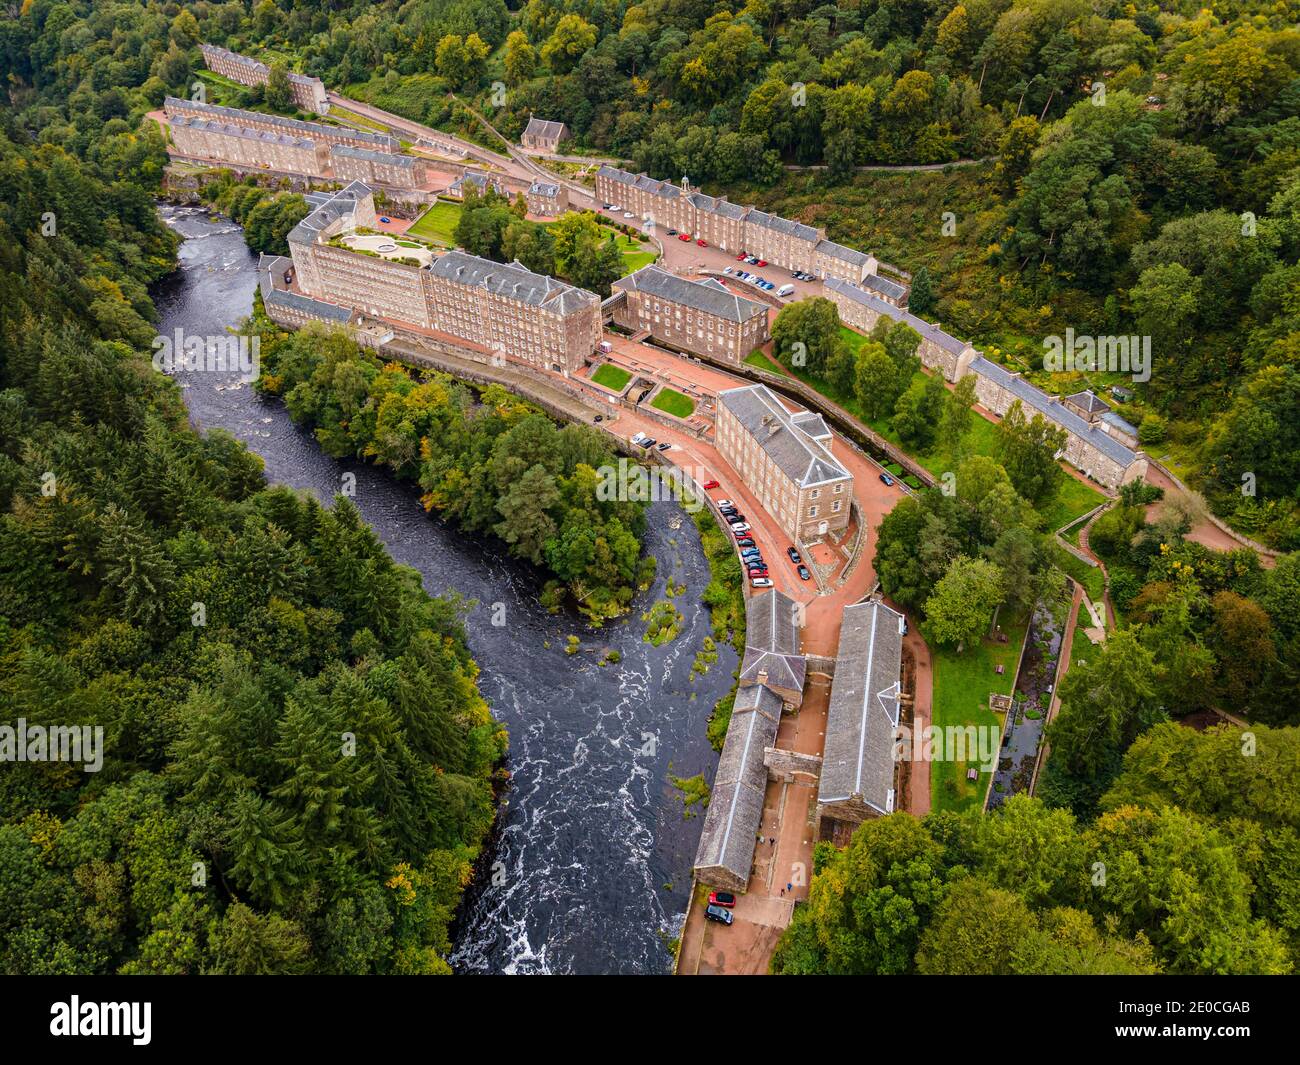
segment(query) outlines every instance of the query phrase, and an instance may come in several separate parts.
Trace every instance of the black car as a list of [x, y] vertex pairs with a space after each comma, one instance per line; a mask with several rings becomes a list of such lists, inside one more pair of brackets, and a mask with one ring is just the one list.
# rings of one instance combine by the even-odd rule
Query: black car
[[641, 446], [645, 449], [649, 450], [648, 449], [653, 446], [657, 441], [653, 438], [647, 438], [641, 442]]
[[737, 540], [737, 546], [743, 548], [748, 548], [756, 546], [755, 542], [752, 538], [747, 537]]
[[802, 560], [801, 556], [797, 550], [792, 546], [787, 548], [787, 553], [792, 563], [796, 565], [800, 564]]
[[811, 579], [811, 574], [807, 567], [803, 565], [798, 565], [797, 570], [798, 574], [802, 580], [807, 581]]
[[728, 521], [731, 523], [743, 522], [746, 520], [744, 515], [738, 512], [727, 515]]
[[719, 906], [710, 904], [706, 906], [705, 913], [706, 919], [729, 925], [733, 923], [733, 916], [730, 910]]
[[599, 423], [603, 421], [603, 415], [598, 414], [594, 416], [593, 422]]

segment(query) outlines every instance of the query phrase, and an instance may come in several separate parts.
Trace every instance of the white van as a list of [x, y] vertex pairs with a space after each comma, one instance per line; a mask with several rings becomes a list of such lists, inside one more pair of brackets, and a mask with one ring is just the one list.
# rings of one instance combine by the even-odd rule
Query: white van
[[777, 290], [776, 295], [781, 298], [787, 298], [793, 294], [795, 290], [793, 284], [785, 284]]

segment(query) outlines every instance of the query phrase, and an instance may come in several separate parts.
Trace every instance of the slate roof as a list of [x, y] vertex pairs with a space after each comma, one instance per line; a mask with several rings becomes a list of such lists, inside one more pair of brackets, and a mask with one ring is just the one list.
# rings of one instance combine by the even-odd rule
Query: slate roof
[[938, 347], [959, 356], [968, 346], [965, 342], [953, 337], [931, 323], [880, 299], [858, 286], [836, 278], [827, 278], [824, 283], [825, 287], [896, 321], [904, 322]]
[[797, 486], [810, 486], [851, 476], [825, 446], [813, 439], [795, 423], [792, 416], [772, 391], [765, 385], [755, 384], [722, 391], [718, 395], [718, 402], [726, 407], [758, 442], [761, 448]]
[[726, 287], [712, 279], [704, 282], [692, 281], [678, 276], [653, 265], [647, 265], [629, 275], [614, 282], [612, 288], [638, 291], [737, 323], [745, 322], [758, 315], [766, 315], [767, 310], [764, 305], [732, 293]]
[[865, 265], [869, 258], [867, 254], [829, 240], [824, 239], [819, 241], [815, 250], [819, 253], [824, 254], [857, 266]]
[[792, 415], [792, 422], [808, 435], [816, 439], [823, 439], [831, 437], [831, 433], [822, 415], [812, 411], [802, 411]]
[[1108, 411], [1102, 414], [1100, 420], [1109, 424], [1120, 431], [1135, 439], [1138, 431], [1136, 427], [1117, 413], [1113, 411]]
[[312, 244], [316, 243], [320, 232], [339, 219], [354, 214], [358, 202], [371, 193], [371, 188], [359, 181], [352, 181], [300, 221], [289, 233], [286, 238], [289, 243]]
[[276, 133], [213, 119], [207, 119], [191, 116], [178, 116], [170, 121], [173, 126], [229, 136], [309, 150], [314, 149], [316, 143], [308, 138]]
[[544, 120], [531, 116], [524, 134], [534, 136], [544, 139], [558, 139], [562, 137], [566, 128], [564, 122]]
[[274, 306], [283, 306], [320, 319], [345, 323], [352, 319], [352, 310], [305, 296], [289, 290], [273, 289], [268, 295], [264, 296], [264, 303]]
[[1105, 412], [1110, 410], [1110, 407], [1090, 390], [1085, 390], [1065, 397], [1069, 402], [1089, 413]]
[[1087, 422], [1083, 417], [1051, 398], [1028, 382], [981, 356], [977, 356], [971, 364], [971, 369], [995, 382], [1021, 400], [1031, 416], [1036, 411], [1094, 447], [1101, 453], [1124, 467], [1130, 466], [1136, 456], [1132, 450], [1094, 424]]
[[555, 183], [545, 182], [538, 180], [530, 184], [529, 193], [535, 195], [540, 195], [553, 198], [559, 195], [559, 185]]
[[801, 643], [794, 600], [774, 588], [762, 594], [750, 597], [746, 606], [746, 649], [741, 663], [740, 680], [743, 684], [759, 684], [759, 673], [766, 673], [765, 683], [770, 687], [802, 692], [806, 673], [806, 660], [801, 652]]
[[597, 306], [601, 300], [594, 293], [566, 284], [546, 275], [534, 273], [518, 263], [502, 264], [454, 249], [435, 260], [429, 268], [434, 275], [466, 285], [479, 288], [561, 314], [566, 314], [586, 306]]
[[346, 145], [331, 145], [331, 155], [362, 159], [382, 164], [413, 169], [419, 160], [415, 157], [393, 153], [378, 151]]
[[335, 141], [344, 138], [360, 141], [378, 148], [393, 151], [400, 149], [400, 141], [390, 136], [342, 127], [336, 127], [273, 115], [177, 98], [168, 96], [164, 102], [164, 109], [171, 121], [176, 113], [194, 112], [211, 118], [243, 125], [262, 123], [270, 123], [285, 130], [308, 138]]
[[887, 298], [897, 303], [901, 303], [908, 290], [902, 285], [891, 280], [875, 274], [868, 274], [861, 280], [861, 287], [866, 290], [878, 293]]
[[829, 707], [818, 803], [843, 802], [856, 797], [883, 815], [894, 810], [894, 745], [900, 710], [900, 687], [902, 644], [902, 615], [876, 600], [849, 606], [844, 609]]
[[610, 166], [606, 164], [602, 164], [598, 169], [597, 176], [604, 176], [623, 184], [630, 185], [635, 184], [636, 180], [636, 175], [616, 167]]
[[775, 744], [782, 707], [782, 699], [766, 687], [759, 685], [743, 689], [737, 694], [714, 782], [694, 865], [696, 869], [723, 867], [743, 882], [748, 880], [762, 815], [767, 773], [764, 763], [764, 749]]
[[821, 238], [819, 232], [813, 227], [784, 218], [780, 216], [757, 210], [752, 210], [749, 214], [747, 220], [781, 233], [806, 241], [817, 243]]

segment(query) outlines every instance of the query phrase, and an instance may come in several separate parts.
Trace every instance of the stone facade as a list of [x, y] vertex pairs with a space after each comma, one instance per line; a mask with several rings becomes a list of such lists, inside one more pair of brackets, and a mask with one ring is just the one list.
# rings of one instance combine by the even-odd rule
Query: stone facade
[[544, 217], [555, 217], [567, 211], [569, 206], [569, 196], [567, 187], [558, 183], [539, 181], [533, 181], [525, 194], [528, 211], [532, 215]]
[[565, 123], [557, 121], [549, 121], [530, 116], [530, 120], [521, 137], [522, 147], [545, 151], [554, 152], [562, 141], [568, 136], [568, 128]]
[[248, 127], [233, 123], [178, 115], [169, 125], [173, 147], [178, 154], [247, 166], [319, 176], [325, 175], [329, 168], [327, 145], [312, 139]]
[[907, 324], [919, 334], [921, 338], [917, 353], [926, 368], [939, 370], [950, 383], [957, 380], [976, 353], [973, 347], [947, 334], [939, 328], [862, 288], [837, 279], [830, 279], [824, 286], [825, 294], [835, 305], [844, 324], [862, 333], [869, 333], [882, 317]]
[[718, 197], [707, 196], [685, 182], [680, 186], [603, 165], [596, 174], [596, 197], [603, 202], [614, 204], [660, 227], [686, 233], [733, 254], [745, 252], [787, 269], [806, 272], [821, 277], [837, 277], [855, 281], [864, 277], [871, 261], [870, 256], [827, 240], [821, 230]]
[[[204, 43], [199, 46], [207, 68], [238, 83], [246, 85], [265, 85], [269, 78], [270, 68], [262, 62], [220, 47]], [[299, 109], [320, 114], [328, 114], [329, 106], [326, 90], [320, 79], [290, 72], [288, 78], [290, 89], [294, 103]]]
[[433, 167], [428, 161], [417, 157], [376, 151], [338, 144], [330, 146], [330, 159], [334, 176], [341, 181], [360, 181], [367, 184], [378, 184], [407, 189], [422, 188], [429, 184]]
[[847, 528], [851, 512], [853, 477], [830, 452], [830, 438], [820, 417], [808, 419], [789, 413], [774, 392], [760, 384], [722, 391], [719, 396], [714, 440], [721, 455], [738, 471], [764, 507], [796, 541], [805, 542], [828, 535], [837, 536]]
[[769, 338], [767, 306], [733, 294], [716, 280], [694, 281], [678, 277], [656, 266], [647, 266], [613, 284], [614, 294], [623, 293], [626, 298], [614, 301], [613, 316], [615, 323], [633, 332], [645, 330], [657, 340], [677, 349], [738, 363]]
[[401, 146], [397, 139], [387, 135], [293, 119], [246, 110], [226, 107], [168, 96], [164, 103], [164, 111], [170, 123], [180, 116], [227, 122], [247, 128], [306, 138], [328, 144], [342, 144], [379, 151], [398, 152]]
[[359, 227], [373, 228], [376, 218], [371, 189], [355, 181], [305, 218], [288, 236], [297, 285], [302, 294], [376, 317], [446, 334], [489, 351], [539, 367], [571, 373], [596, 351], [601, 331], [600, 301], [594, 294], [532, 272], [517, 263], [501, 264], [453, 250], [423, 267], [333, 244], [334, 239]]

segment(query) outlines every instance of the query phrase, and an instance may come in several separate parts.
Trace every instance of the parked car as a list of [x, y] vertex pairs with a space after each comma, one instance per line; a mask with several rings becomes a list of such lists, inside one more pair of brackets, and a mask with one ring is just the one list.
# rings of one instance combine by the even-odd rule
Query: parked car
[[746, 548], [741, 551], [741, 558], [747, 562], [752, 561], [761, 561], [761, 553], [756, 547], [754, 548]]
[[770, 575], [766, 569], [761, 567], [756, 567], [747, 569], [747, 575], [751, 580], [760, 579], [770, 579]]
[[706, 248], [708, 247], [708, 243], [703, 239], [697, 239], [696, 243], [699, 247]]
[[751, 587], [758, 588], [763, 588], [772, 587], [773, 583], [769, 577], [762, 577], [760, 578], [754, 578], [750, 580]]
[[612, 213], [618, 213], [622, 211], [622, 207], [618, 205], [612, 204], [608, 205], [606, 209]]
[[596, 423], [599, 423], [603, 421], [603, 415], [599, 414], [595, 414], [593, 421]]
[[624, 211], [622, 216], [626, 219], [634, 219], [636, 215], [632, 212], [628, 212]]
[[777, 296], [781, 298], [788, 298], [794, 294], [794, 286], [790, 284], [786, 284], [777, 290]]
[[768, 265], [767, 260], [760, 259], [754, 264], [760, 267], [764, 267]]
[[646, 438], [641, 442], [641, 446], [647, 450], [655, 444], [656, 442], [655, 438]]
[[386, 224], [391, 223], [391, 219], [388, 217], [382, 217], [382, 216], [378, 219], [380, 223]]
[[725, 515], [727, 518], [730, 524], [744, 523], [746, 519], [742, 512], [733, 512]]
[[726, 275], [731, 275], [733, 271], [732, 267], [729, 266], [724, 268], [722, 272]]
[[601, 205], [603, 210], [610, 210], [612, 205], [608, 203], [605, 203]]
[[734, 276], [741, 280], [747, 280], [751, 276], [747, 272], [742, 270], [737, 270]]
[[682, 233], [678, 235], [678, 240], [689, 243], [691, 240], [690, 234]]
[[748, 255], [744, 260], [747, 264], [754, 265], [758, 264], [758, 260], [756, 256]]
[[715, 480], [712, 479], [705, 482], [702, 486], [704, 490], [711, 490], [719, 488], [719, 483]]
[[737, 540], [737, 546], [744, 548], [745, 547], [752, 547], [756, 546], [755, 541], [751, 538], [745, 537]]
[[803, 565], [798, 565], [797, 570], [798, 574], [803, 581], [807, 581], [811, 579], [811, 574], [807, 567]]
[[748, 524], [742, 522], [731, 524], [732, 533], [737, 535], [750, 532], [752, 527]]
[[645, 434], [642, 432], [638, 432], [628, 439], [632, 442], [630, 443], [640, 445], [645, 438]]
[[731, 910], [717, 905], [710, 904], [706, 906], [705, 913], [706, 919], [725, 924], [730, 926], [733, 921], [733, 916]]
[[710, 893], [709, 900], [710, 904], [730, 909], [734, 907], [736, 903], [736, 896], [730, 892], [714, 890]]
[[667, 236], [673, 236], [677, 235], [677, 230], [671, 228], [667, 230]]
[[747, 261], [746, 253], [742, 252], [735, 256], [736, 261]]
[[670, 449], [672, 445], [668, 442], [662, 442], [657, 445], [657, 448], [661, 453]]
[[[720, 509], [734, 506], [733, 505], [732, 501], [728, 499], [720, 499], [716, 501], [716, 504]], [[705, 487], [707, 488], [710, 486], [706, 484]], [[716, 488], [716, 483], [714, 485]]]
[[797, 565], [802, 563], [802, 559], [800, 554], [793, 546], [787, 547], [787, 553], [792, 563]]
[[891, 486], [894, 484], [894, 480], [888, 473], [882, 472], [879, 476], [880, 481], [887, 486]]

